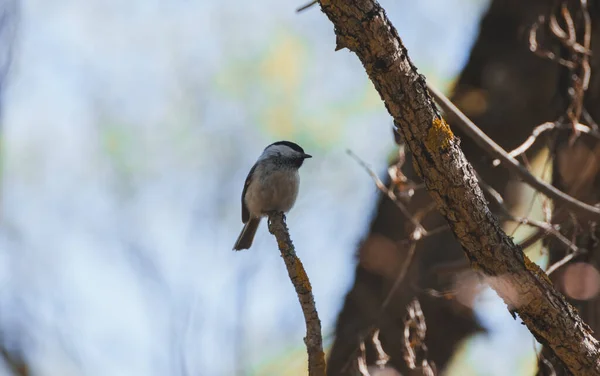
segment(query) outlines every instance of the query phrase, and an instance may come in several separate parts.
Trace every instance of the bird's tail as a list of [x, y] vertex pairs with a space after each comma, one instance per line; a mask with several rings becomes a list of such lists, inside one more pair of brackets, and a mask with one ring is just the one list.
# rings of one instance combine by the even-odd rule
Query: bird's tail
[[254, 238], [259, 224], [260, 224], [261, 218], [251, 217], [245, 225], [234, 246], [233, 249], [237, 251], [250, 248], [252, 244]]

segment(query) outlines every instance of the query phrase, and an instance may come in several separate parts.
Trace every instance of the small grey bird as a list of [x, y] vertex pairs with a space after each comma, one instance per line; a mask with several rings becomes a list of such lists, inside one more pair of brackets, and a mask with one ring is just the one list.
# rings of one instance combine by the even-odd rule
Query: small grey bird
[[248, 249], [252, 244], [257, 229], [262, 217], [273, 211], [288, 212], [293, 206], [297, 197], [299, 186], [299, 175], [298, 171], [306, 158], [312, 158], [298, 145], [289, 141], [280, 141], [267, 146], [250, 171], [246, 179], [242, 194], [242, 221], [245, 225], [232, 250]]

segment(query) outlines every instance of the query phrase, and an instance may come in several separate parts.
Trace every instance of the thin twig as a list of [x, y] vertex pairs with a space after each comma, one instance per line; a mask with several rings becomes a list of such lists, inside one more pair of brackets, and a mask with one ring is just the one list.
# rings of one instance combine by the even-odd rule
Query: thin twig
[[411, 265], [415, 254], [416, 246], [416, 241], [410, 245], [406, 258], [402, 264], [401, 269], [396, 278], [392, 287], [388, 293], [381, 307], [382, 312], [386, 308], [390, 301], [393, 295], [404, 279], [410, 266]]
[[600, 129], [600, 128], [591, 115], [587, 110], [588, 109], [583, 108], [582, 111], [582, 115], [585, 120], [588, 124], [592, 131], [594, 131], [595, 135], [597, 135], [597, 133]]
[[589, 61], [591, 54], [591, 18], [589, 14], [587, 0], [579, 0], [579, 10], [583, 19], [583, 44], [578, 43], [577, 26], [566, 1], [561, 2], [559, 15], [563, 20], [566, 30], [562, 28], [557, 18], [557, 13], [552, 13], [549, 18], [548, 28], [551, 33], [560, 43], [562, 56], [558, 57], [552, 52], [539, 48], [537, 41], [537, 32], [540, 26], [544, 24], [546, 19], [543, 15], [538, 20], [530, 29], [530, 50], [541, 56], [558, 62], [568, 68], [569, 85], [566, 92], [569, 102], [566, 111], [573, 132], [568, 144], [572, 145], [580, 133], [576, 126], [580, 121], [584, 107], [584, 97], [589, 85], [591, 74], [591, 67]]
[[[564, 129], [566, 124], [561, 123], [561, 120], [556, 122], [547, 122], [540, 125], [535, 128], [534, 129], [529, 137], [519, 146], [508, 153], [508, 155], [514, 158], [526, 152], [535, 142], [540, 135], [548, 131], [559, 129]], [[597, 139], [600, 139], [600, 134], [598, 130], [580, 123], [569, 126], [579, 132], [587, 134]], [[582, 115], [586, 118], [586, 121], [594, 123], [587, 111], [584, 111]], [[494, 167], [495, 167], [501, 164], [500, 159], [494, 159], [492, 163]]]
[[[413, 216], [399, 199], [393, 191], [393, 187], [398, 185], [405, 186], [407, 181], [401, 171], [401, 166], [405, 160], [402, 151], [400, 147], [400, 159], [394, 167], [393, 171], [388, 170], [391, 180], [391, 186], [389, 189], [368, 165], [354, 153], [350, 150], [346, 151], [371, 177], [380, 191], [384, 194], [400, 209], [402, 213], [413, 224], [414, 228], [407, 240], [402, 240], [397, 243], [397, 246], [410, 246], [396, 277], [393, 285], [380, 307], [380, 311], [379, 315], [383, 315], [387, 306], [391, 300], [395, 292], [403, 281], [414, 258], [417, 242], [424, 238], [449, 229], [447, 225], [436, 228], [429, 232], [424, 229], [418, 220], [423, 217], [429, 212], [435, 209], [434, 204], [420, 211]], [[360, 339], [359, 346], [352, 351], [351, 355], [364, 348], [364, 342], [368, 335], [372, 333], [378, 335], [378, 330], [372, 329]], [[362, 366], [367, 364], [359, 352], [358, 363], [359, 372], [364, 375], [364, 370]], [[354, 356], [350, 356], [342, 368], [342, 371], [347, 370]], [[408, 190], [418, 189], [416, 185]], [[376, 346], [375, 337], [372, 338]], [[381, 352], [385, 353], [381, 347]]]
[[361, 165], [371, 177], [374, 181], [378, 189], [388, 197], [401, 211], [406, 218], [409, 219], [415, 228], [411, 235], [411, 239], [416, 240], [420, 239], [422, 236], [427, 234], [427, 232], [419, 222], [413, 217], [404, 204], [403, 204], [392, 190], [387, 188], [385, 185], [369, 166], [354, 153], [348, 149], [347, 153]]
[[360, 355], [358, 357], [358, 370], [361, 376], [370, 376], [368, 369], [366, 358], [366, 350], [364, 341], [362, 341], [359, 346], [360, 351]]
[[551, 235], [566, 246], [570, 250], [573, 252], [578, 252], [579, 248], [575, 244], [560, 233], [558, 225], [551, 225], [550, 223], [544, 222], [539, 221], [527, 218], [523, 218], [510, 216], [506, 220], [533, 227], [543, 230], [546, 235]]
[[[508, 155], [514, 158], [526, 152], [535, 142], [539, 136], [543, 133], [556, 128], [556, 123], [552, 122], [546, 122], [536, 127], [526, 141], [516, 148], [508, 153]], [[493, 162], [493, 166], [497, 166], [501, 163], [499, 159], [495, 159]]]
[[543, 229], [539, 229], [519, 244], [520, 246], [523, 250], [524, 251], [535, 244], [536, 243], [541, 240], [549, 234], [547, 230]]
[[542, 355], [540, 359], [542, 364], [543, 364], [547, 367], [549, 374], [548, 372], [547, 376], [556, 376], [556, 372], [554, 367], [552, 363]]
[[[396, 246], [409, 246], [407, 254], [394, 281], [394, 283], [380, 307], [380, 311], [379, 315], [383, 315], [384, 312], [394, 294], [404, 279], [414, 259], [417, 242], [425, 238], [439, 233], [449, 229], [449, 225], [443, 225], [428, 232], [418, 221], [436, 208], [434, 203], [412, 215], [396, 195], [393, 190], [394, 186], [406, 187], [406, 179], [401, 170], [401, 167], [404, 162], [404, 155], [400, 147], [400, 157], [398, 163], [388, 169], [392, 183], [388, 189], [377, 175], [363, 160], [350, 150], [346, 151], [371, 177], [379, 190], [389, 198], [401, 211], [406, 218], [413, 224], [414, 228], [408, 239], [399, 241]], [[389, 358], [384, 357], [385, 353], [378, 338], [379, 330], [371, 330], [361, 339], [359, 347], [351, 353], [355, 353], [357, 350], [364, 351], [364, 342], [369, 333], [373, 333], [372, 338], [373, 342], [377, 348], [379, 359], [377, 364], [381, 363], [385, 364]], [[358, 364], [359, 372], [364, 375], [366, 363], [365, 359], [359, 353], [358, 358]], [[411, 196], [415, 189], [422, 189], [424, 184], [408, 187], [409, 197]], [[352, 357], [349, 358], [341, 370], [345, 370], [349, 367]]]
[[[574, 132], [569, 141], [570, 146], [581, 132], [586, 133], [598, 138], [598, 127], [583, 105], [585, 93], [588, 89], [591, 72], [589, 61], [591, 54], [591, 19], [589, 14], [587, 0], [580, 0], [579, 5], [584, 24], [583, 33], [583, 45], [578, 43], [577, 28], [566, 2], [560, 3], [560, 14], [566, 27], [566, 32], [559, 24], [556, 14], [552, 14], [548, 25], [550, 30], [560, 41], [565, 50], [564, 54], [568, 56], [570, 60], [569, 73], [570, 85], [567, 92], [567, 96], [570, 102], [566, 112], [569, 119], [570, 125]], [[557, 262], [549, 266], [546, 271], [549, 275], [579, 255], [585, 253], [587, 249], [576, 247], [575, 242], [575, 231], [571, 241], [562, 236], [558, 236], [554, 233], [555, 238], [564, 243], [571, 252]], [[580, 123], [582, 115], [591, 127], [588, 127]], [[532, 29], [537, 29], [537, 25], [533, 25]], [[551, 226], [556, 230], [557, 225]], [[545, 20], [541, 19], [541, 24]]]
[[19, 357], [12, 354], [2, 345], [0, 348], [0, 356], [5, 364], [6, 367], [11, 371], [14, 376], [30, 376], [29, 366], [24, 360]]
[[517, 217], [512, 214], [504, 204], [503, 199], [499, 193], [480, 179], [480, 184], [490, 195], [497, 203], [502, 212], [500, 216], [505, 220], [537, 228], [542, 231], [546, 235], [551, 235], [566, 246], [573, 253], [579, 252], [579, 248], [571, 241], [564, 236], [560, 231], [560, 226], [556, 224], [552, 224], [548, 222], [539, 221], [525, 217]]
[[584, 217], [590, 217], [594, 219], [600, 219], [600, 208], [584, 203], [544, 182], [534, 176], [525, 168], [483, 132], [442, 93], [432, 86], [428, 84], [428, 89], [435, 99], [445, 111], [454, 115], [456, 119], [456, 125], [470, 137], [485, 151], [494, 157], [498, 158], [509, 170], [517, 174], [528, 184], [556, 202], [562, 202], [565, 207], [577, 212]]
[[372, 340], [372, 341], [375, 347], [377, 354], [377, 358], [376, 365], [380, 367], [380, 368], [384, 368], [390, 359], [390, 357], [384, 350], [381, 342], [379, 338], [380, 330], [378, 329], [373, 333]]
[[[541, 375], [548, 376], [556, 376], [555, 368], [554, 367], [550, 361], [545, 357], [543, 347], [538, 353], [536, 347], [537, 343], [535, 339], [535, 338], [532, 337], [532, 341], [533, 349], [537, 356], [538, 364], [538, 375], [543, 374]], [[542, 365], [546, 367], [547, 367], [548, 372], [545, 372], [541, 373], [541, 367]]]
[[413, 244], [426, 238], [432, 237], [432, 236], [441, 234], [442, 233], [450, 230], [450, 228], [446, 223], [445, 225], [441, 225], [432, 229], [427, 231], [427, 233], [417, 240], [410, 238], [406, 238], [399, 241], [397, 243], [398, 246], [404, 246]]
[[551, 274], [564, 265], [576, 257], [583, 254], [588, 250], [584, 248], [578, 248], [577, 250], [572, 252], [568, 254], [563, 258], [555, 263], [551, 265], [547, 268], [546, 272], [549, 276]]
[[285, 222], [285, 215], [280, 212], [269, 213], [269, 220], [268, 222], [269, 232], [275, 236], [278, 246], [287, 268], [289, 276], [298, 296], [304, 316], [306, 324], [307, 334], [304, 340], [307, 348], [308, 356], [308, 368], [310, 376], [325, 376], [326, 372], [325, 356], [324, 355], [322, 341], [321, 324], [313, 297], [311, 284], [303, 266], [296, 254], [294, 246], [291, 240], [287, 226]]
[[296, 9], [297, 14], [298, 13], [303, 11], [309, 8], [318, 3], [318, 1], [314, 0], [316, 1], [312, 1]]
[[405, 320], [404, 337], [404, 359], [408, 367], [413, 370], [419, 368], [423, 375], [430, 376], [434, 376], [436, 372], [435, 364], [427, 360], [428, 350], [425, 341], [426, 333], [427, 329], [424, 315], [421, 309], [419, 301], [415, 298], [407, 305], [407, 315]]
[[540, 26], [545, 23], [545, 16], [540, 16], [537, 22], [531, 27], [529, 35], [529, 43], [530, 51], [541, 57], [557, 62], [559, 64], [571, 69], [575, 68], [575, 64], [571, 61], [569, 61], [558, 56], [553, 52], [543, 48], [538, 45], [537, 38], [537, 32]]

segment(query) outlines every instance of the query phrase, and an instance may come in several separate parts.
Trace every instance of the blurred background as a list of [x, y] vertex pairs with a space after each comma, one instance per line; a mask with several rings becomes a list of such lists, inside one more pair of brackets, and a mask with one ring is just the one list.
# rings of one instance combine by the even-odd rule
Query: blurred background
[[[311, 279], [327, 346], [332, 342], [336, 318], [354, 277], [356, 245], [367, 231], [379, 193], [369, 176], [345, 151], [349, 148], [383, 177], [394, 149], [391, 120], [357, 58], [346, 50], [336, 52], [332, 23], [315, 7], [297, 14], [301, 2], [261, 0], [251, 2], [192, 0], [157, 1], [137, 0], [2, 0], [2, 58], [10, 57], [11, 65], [2, 83], [2, 191], [0, 209], [0, 334], [5, 347], [24, 358], [32, 375], [54, 376], [85, 375], [301, 375], [305, 372], [304, 323], [300, 307], [275, 243], [263, 222], [251, 250], [235, 253], [230, 250], [242, 227], [240, 196], [246, 174], [265, 146], [277, 140], [294, 140], [315, 157], [303, 165], [300, 197], [287, 219], [294, 243]], [[433, 84], [447, 91], [465, 64], [488, 1], [481, 0], [381, 1], [407, 46], [412, 60]], [[452, 361], [452, 375], [505, 375], [532, 374], [536, 363], [532, 338], [519, 322], [513, 320], [495, 294], [486, 291], [476, 299], [476, 315], [490, 332], [470, 339]], [[5, 363], [0, 374], [11, 375]]]

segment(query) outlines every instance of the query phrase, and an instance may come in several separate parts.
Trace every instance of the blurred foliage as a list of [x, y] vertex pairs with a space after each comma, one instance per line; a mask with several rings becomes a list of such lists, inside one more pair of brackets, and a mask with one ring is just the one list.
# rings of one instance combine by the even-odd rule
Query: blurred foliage
[[326, 148], [340, 141], [346, 125], [353, 119], [365, 113], [382, 110], [383, 104], [369, 81], [361, 91], [334, 95], [340, 98], [326, 106], [312, 107], [315, 103], [311, 93], [320, 89], [309, 86], [306, 82], [312, 82], [308, 76], [315, 63], [314, 53], [306, 39], [282, 29], [277, 31], [274, 39], [265, 50], [250, 59], [232, 62], [224, 67], [215, 77], [215, 83], [218, 90], [224, 94], [233, 98], [249, 100], [253, 103], [249, 105], [253, 112], [253, 123], [258, 125], [264, 132], [278, 139], [293, 139], [304, 145]]

